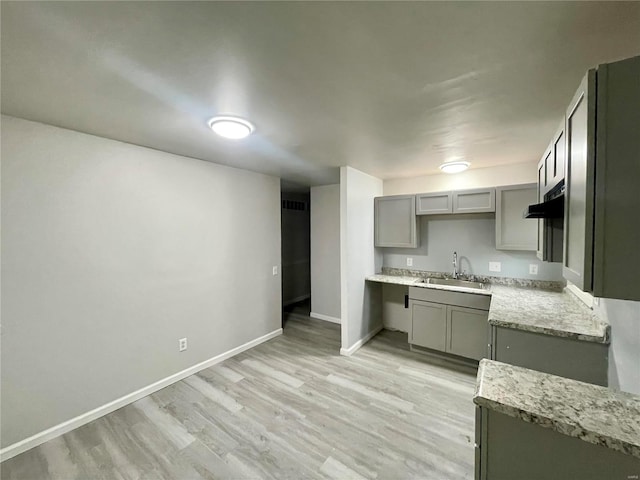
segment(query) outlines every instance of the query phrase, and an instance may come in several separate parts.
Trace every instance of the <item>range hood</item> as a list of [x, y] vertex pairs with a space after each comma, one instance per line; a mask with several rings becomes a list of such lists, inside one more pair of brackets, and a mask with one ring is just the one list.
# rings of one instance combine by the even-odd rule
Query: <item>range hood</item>
[[523, 217], [526, 218], [564, 218], [564, 193], [562, 192], [553, 198], [541, 203], [531, 205], [524, 210]]

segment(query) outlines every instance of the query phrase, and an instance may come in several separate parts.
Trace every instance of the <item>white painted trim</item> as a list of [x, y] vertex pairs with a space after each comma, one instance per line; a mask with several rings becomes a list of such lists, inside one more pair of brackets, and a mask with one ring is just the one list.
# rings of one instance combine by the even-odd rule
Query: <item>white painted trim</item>
[[289, 300], [283, 301], [282, 307], [287, 306], [310, 298], [311, 294], [306, 294]]
[[357, 341], [355, 344], [348, 348], [340, 348], [340, 354], [346, 356], [350, 356], [358, 350], [384, 328], [382, 325], [377, 327], [368, 334], [363, 338]]
[[313, 312], [311, 312], [309, 316], [313, 318], [330, 322], [338, 324], [341, 324], [341, 319], [339, 318], [334, 317], [326, 315]]
[[207, 360], [158, 381], [106, 404], [66, 421], [6, 447], [0, 450], [0, 461], [4, 461], [39, 445], [45, 442], [68, 432], [140, 399], [211, 366], [221, 362], [240, 353], [282, 334], [283, 330], [280, 328], [269, 333]]
[[590, 294], [581, 290], [575, 285], [568, 281], [564, 291], [568, 291], [589, 307], [593, 309], [594, 297]]

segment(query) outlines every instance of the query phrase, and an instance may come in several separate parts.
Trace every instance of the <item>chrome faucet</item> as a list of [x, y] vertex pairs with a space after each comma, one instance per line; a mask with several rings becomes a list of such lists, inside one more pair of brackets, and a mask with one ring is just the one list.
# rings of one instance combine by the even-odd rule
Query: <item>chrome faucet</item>
[[454, 251], [453, 256], [453, 278], [456, 279], [459, 277], [458, 267], [457, 262], [457, 253], [458, 252]]

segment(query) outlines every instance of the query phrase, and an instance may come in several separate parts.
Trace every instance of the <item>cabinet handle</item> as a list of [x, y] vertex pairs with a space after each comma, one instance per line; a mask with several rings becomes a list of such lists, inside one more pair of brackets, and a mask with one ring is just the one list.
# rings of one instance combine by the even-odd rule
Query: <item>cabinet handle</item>
[[409, 306], [409, 299], [408, 295], [405, 295], [404, 298], [404, 307], [406, 310]]

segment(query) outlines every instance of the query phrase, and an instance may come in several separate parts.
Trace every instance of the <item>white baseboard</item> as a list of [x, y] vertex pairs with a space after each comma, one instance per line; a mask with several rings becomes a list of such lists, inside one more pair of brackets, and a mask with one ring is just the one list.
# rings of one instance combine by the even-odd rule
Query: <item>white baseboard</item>
[[341, 324], [341, 319], [339, 318], [334, 317], [326, 315], [313, 312], [311, 312], [309, 316], [313, 318], [330, 322], [338, 324]]
[[380, 326], [376, 328], [364, 337], [356, 342], [355, 344], [348, 348], [340, 348], [340, 354], [346, 356], [350, 356], [352, 355], [378, 333], [384, 328], [381, 324]]
[[308, 299], [312, 295], [308, 294], [304, 295], [283, 301], [283, 307]]
[[280, 328], [221, 354], [211, 358], [140, 389], [99, 407], [6, 447], [0, 450], [0, 462], [6, 460], [92, 421], [153, 393], [174, 383], [223, 361], [240, 353], [282, 334], [283, 330]]

